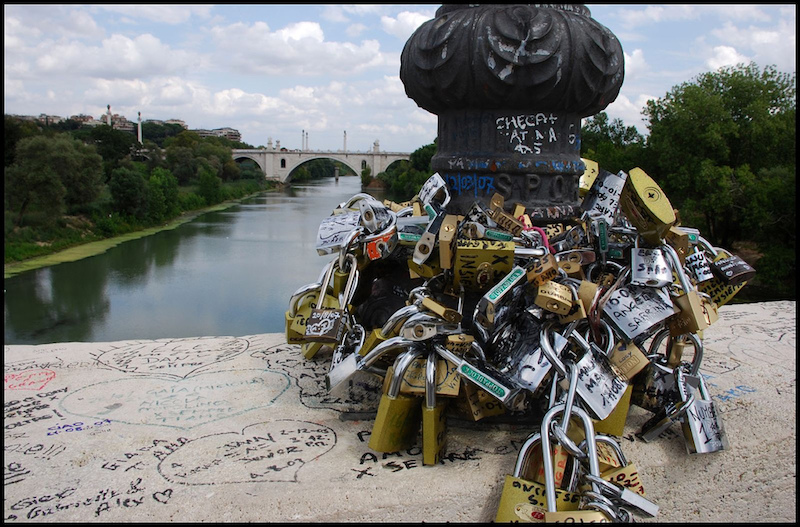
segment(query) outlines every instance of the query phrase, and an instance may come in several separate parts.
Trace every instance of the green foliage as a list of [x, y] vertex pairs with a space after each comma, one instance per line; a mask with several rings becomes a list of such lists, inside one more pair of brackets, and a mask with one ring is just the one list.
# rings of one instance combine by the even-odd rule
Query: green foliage
[[205, 201], [206, 205], [213, 205], [221, 202], [223, 198], [221, 190], [222, 181], [209, 167], [204, 167], [199, 170], [198, 181], [198, 193]]
[[[95, 146], [103, 161], [106, 181], [110, 180], [111, 174], [113, 170], [119, 167], [124, 159], [128, 158], [137, 140], [133, 134], [119, 130], [114, 129], [107, 125], [99, 125], [90, 129], [86, 140]], [[77, 137], [85, 137], [85, 133], [80, 133]], [[75, 132], [80, 132], [86, 129], [81, 129]]]
[[397, 200], [406, 201], [418, 193], [424, 183], [433, 173], [430, 167], [431, 159], [436, 152], [437, 142], [432, 143], [424, 146], [411, 153], [409, 161], [402, 160], [394, 163], [384, 172], [378, 173], [377, 178], [386, 184], [389, 193]]
[[373, 179], [371, 167], [367, 164], [362, 170], [360, 175], [362, 187], [365, 187], [369, 185]]
[[133, 168], [119, 167], [113, 171], [109, 184], [114, 210], [119, 213], [124, 215], [128, 215], [138, 219], [144, 219], [147, 213], [148, 199], [147, 183], [145, 179], [139, 171]]
[[18, 213], [16, 224], [21, 226], [26, 210], [37, 210], [50, 218], [57, 218], [69, 208], [79, 207], [95, 200], [103, 188], [102, 160], [93, 148], [63, 134], [49, 138], [41, 134], [21, 139], [16, 145], [15, 162], [5, 170], [5, 207]]
[[644, 138], [634, 126], [625, 126], [621, 119], [615, 119], [609, 122], [609, 118], [605, 112], [601, 112], [587, 119], [581, 128], [581, 156], [595, 161], [604, 169], [615, 174], [622, 170], [626, 172], [641, 162], [645, 142]]
[[[795, 151], [796, 88], [794, 75], [780, 73], [770, 66], [761, 71], [753, 64], [726, 68], [700, 75], [694, 80], [675, 87], [662, 99], [649, 101], [644, 112], [649, 121], [648, 156], [650, 163], [650, 175], [659, 182], [674, 206], [680, 210], [683, 217], [704, 218], [703, 223], [696, 226], [707, 233], [712, 241], [722, 246], [730, 246], [735, 240], [753, 239], [753, 227], [747, 219], [763, 216], [782, 217], [788, 216], [787, 201], [779, 199], [774, 203], [764, 204], [764, 192], [774, 195], [774, 183], [763, 184], [755, 174], [761, 175], [763, 169], [780, 167], [794, 174], [796, 164]], [[785, 191], [793, 193], [794, 182], [780, 176], [781, 184], [792, 183]]]
[[41, 134], [41, 129], [35, 122], [23, 120], [6, 115], [4, 117], [4, 139], [5, 157], [4, 166], [7, 167], [11, 165], [15, 159], [17, 143], [22, 139]]

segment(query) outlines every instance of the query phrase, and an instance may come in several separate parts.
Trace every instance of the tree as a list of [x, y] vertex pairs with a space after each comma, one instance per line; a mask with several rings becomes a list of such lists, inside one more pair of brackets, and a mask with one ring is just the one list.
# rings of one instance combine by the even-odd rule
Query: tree
[[643, 137], [634, 126], [625, 126], [621, 119], [615, 119], [609, 122], [608, 114], [601, 112], [585, 120], [581, 132], [581, 155], [598, 163], [604, 169], [615, 174], [621, 170], [627, 171], [641, 163], [645, 142]]
[[5, 195], [8, 208], [17, 213], [16, 225], [21, 225], [24, 213], [32, 206], [42, 212], [51, 219], [70, 209], [76, 208], [91, 203], [99, 196], [103, 186], [102, 160], [93, 147], [84, 144], [64, 134], [58, 134], [52, 137], [38, 135], [20, 140], [17, 144], [14, 163], [5, 174]]
[[[759, 275], [771, 281], [794, 281], [796, 166], [796, 74], [779, 73], [772, 65], [761, 70], [753, 63], [702, 74], [692, 81], [676, 86], [661, 99], [648, 101], [645, 113], [650, 131], [647, 143], [648, 173], [660, 184], [674, 206], [680, 210], [682, 223], [699, 228], [714, 245], [731, 248], [735, 241], [749, 240], [759, 245], [766, 268], [781, 269], [778, 275], [767, 276], [759, 270]], [[784, 261], [782, 265], [772, 264], [778, 260]]]
[[400, 200], [408, 200], [418, 193], [424, 183], [433, 173], [430, 167], [431, 160], [437, 149], [437, 139], [433, 143], [423, 146], [411, 153], [409, 161], [401, 161], [393, 163], [385, 172], [379, 173], [376, 177], [385, 183], [390, 193]]
[[147, 185], [148, 193], [148, 217], [155, 222], [160, 222], [177, 215], [180, 211], [178, 198], [179, 194], [178, 181], [168, 170], [161, 168], [157, 168], [152, 171]]
[[222, 181], [209, 166], [203, 166], [198, 171], [198, 193], [205, 201], [207, 206], [213, 205], [222, 201]]
[[142, 219], [146, 217], [148, 202], [147, 204], [148, 195], [147, 182], [141, 173], [136, 168], [123, 166], [115, 169], [112, 173], [109, 185], [114, 210], [121, 214], [132, 216], [138, 219]]
[[[110, 179], [112, 171], [120, 166], [122, 161], [129, 157], [132, 148], [136, 142], [136, 137], [130, 133], [114, 129], [107, 125], [99, 125], [92, 128], [88, 135], [88, 140], [92, 142], [103, 159], [106, 181]], [[78, 129], [79, 137], [85, 135], [84, 131]]]
[[22, 139], [41, 134], [41, 130], [37, 123], [32, 121], [24, 120], [7, 115], [4, 115], [4, 137], [5, 157], [4, 166], [9, 167], [14, 161], [17, 143]]

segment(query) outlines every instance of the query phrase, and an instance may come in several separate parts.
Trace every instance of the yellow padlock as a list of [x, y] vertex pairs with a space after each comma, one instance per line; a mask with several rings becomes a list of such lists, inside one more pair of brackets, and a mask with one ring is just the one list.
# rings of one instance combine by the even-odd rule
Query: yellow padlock
[[447, 406], [447, 399], [437, 400], [437, 374], [438, 354], [431, 349], [426, 362], [425, 395], [425, 401], [422, 409], [423, 465], [437, 465], [446, 449], [447, 437], [447, 419], [445, 411]]
[[545, 310], [553, 312], [560, 315], [564, 315], [568, 314], [573, 305], [573, 301], [571, 291], [568, 286], [559, 283], [552, 280], [544, 283], [538, 287], [536, 295], [534, 299], [534, 303]]
[[403, 395], [399, 393], [402, 379], [411, 362], [423, 353], [419, 350], [409, 350], [398, 355], [391, 369], [387, 371], [386, 377], [389, 381], [379, 403], [378, 410], [368, 445], [371, 449], [380, 452], [394, 452], [406, 449], [413, 445], [419, 430], [421, 406], [421, 397]]
[[455, 215], [446, 215], [440, 228], [438, 242], [439, 261], [441, 269], [451, 269], [453, 265], [453, 260], [455, 249], [455, 243], [457, 236], [458, 217]]
[[462, 378], [460, 388], [459, 395], [455, 402], [454, 408], [463, 416], [476, 422], [484, 418], [501, 415], [506, 412], [504, 405], [493, 396], [481, 388], [470, 382], [466, 382]]
[[660, 245], [668, 230], [677, 220], [674, 210], [667, 197], [657, 183], [641, 169], [637, 167], [631, 170], [624, 184], [619, 204], [628, 219], [637, 229], [639, 234], [649, 243], [653, 245]]
[[480, 239], [476, 240], [460, 238], [457, 241], [453, 269], [453, 286], [457, 291], [462, 285], [466, 291], [484, 291], [508, 274], [513, 267], [515, 242], [511, 241], [500, 241]]
[[581, 158], [585, 165], [585, 169], [579, 180], [579, 197], [584, 198], [589, 191], [599, 173], [599, 166], [597, 162], [587, 159]]
[[532, 265], [528, 268], [527, 275], [528, 281], [534, 285], [539, 286], [559, 276], [559, 268], [558, 263], [554, 256], [550, 253], [547, 253], [540, 258], [534, 260]]
[[[543, 522], [548, 508], [546, 485], [533, 480], [526, 472], [531, 465], [538, 465], [532, 458], [537, 453], [537, 448], [541, 443], [541, 433], [535, 433], [528, 437], [519, 452], [513, 473], [506, 476], [500, 500], [494, 522]], [[556, 488], [554, 495], [555, 508], [562, 511], [574, 511], [578, 509], [581, 495]], [[538, 447], [538, 455], [541, 456], [542, 450]]]

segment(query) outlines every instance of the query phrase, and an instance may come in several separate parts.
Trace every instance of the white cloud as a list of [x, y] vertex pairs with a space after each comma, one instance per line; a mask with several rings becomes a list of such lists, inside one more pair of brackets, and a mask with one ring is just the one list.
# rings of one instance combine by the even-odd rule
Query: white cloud
[[640, 49], [634, 49], [632, 56], [624, 52], [625, 68], [625, 78], [635, 78], [644, 74], [650, 69], [644, 57], [644, 52]]
[[348, 27], [345, 32], [349, 37], [356, 37], [362, 34], [367, 28], [364, 24], [357, 23], [349, 26]]
[[621, 9], [618, 14], [624, 24], [628, 27], [634, 27], [658, 23], [668, 21], [696, 19], [699, 15], [698, 6], [692, 5], [671, 5], [665, 6], [650, 5], [643, 9]]
[[35, 61], [35, 73], [43, 75], [65, 74], [71, 76], [130, 78], [180, 72], [187, 70], [193, 61], [193, 56], [188, 52], [172, 49], [150, 34], [144, 34], [131, 39], [121, 35], [115, 35], [103, 40], [99, 46], [91, 46], [75, 41], [44, 41], [35, 49], [38, 57]]
[[706, 60], [706, 65], [713, 71], [726, 66], [734, 66], [740, 63], [748, 64], [751, 60], [747, 56], [740, 54], [735, 48], [728, 46], [715, 46], [713, 49], [713, 55]]
[[421, 25], [434, 17], [427, 14], [405, 11], [398, 14], [396, 18], [385, 16], [381, 16], [381, 26], [384, 31], [401, 39], [406, 40]]
[[319, 24], [314, 22], [300, 22], [272, 32], [263, 21], [250, 24], [238, 23], [223, 27], [215, 26], [209, 31], [217, 49], [217, 63], [225, 68], [232, 67], [239, 72], [256, 75], [285, 75], [346, 77], [370, 68], [384, 65], [386, 61], [380, 50], [380, 44], [374, 40], [365, 40], [358, 44], [347, 42], [327, 42]]

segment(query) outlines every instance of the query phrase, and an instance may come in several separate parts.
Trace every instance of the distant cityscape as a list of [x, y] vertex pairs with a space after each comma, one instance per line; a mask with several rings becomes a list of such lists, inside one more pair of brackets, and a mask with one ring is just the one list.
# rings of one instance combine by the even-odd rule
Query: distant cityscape
[[[124, 116], [111, 113], [110, 104], [101, 119], [96, 119], [92, 116], [81, 114], [71, 116], [67, 118], [55, 115], [40, 114], [39, 116], [12, 115], [18, 119], [38, 122], [45, 125], [56, 124], [68, 120], [72, 120], [82, 123], [82, 126], [89, 126], [108, 125], [117, 130], [138, 134], [140, 143], [142, 140], [140, 130], [137, 130], [137, 122], [133, 122]], [[185, 122], [179, 119], [158, 120], [150, 119], [142, 121], [139, 113], [138, 122], [162, 125], [167, 124], [177, 124], [188, 130], [197, 134], [201, 137], [221, 137], [236, 142], [241, 142], [241, 135], [239, 131], [229, 127], [217, 128], [212, 130], [204, 129], [189, 129]]]

